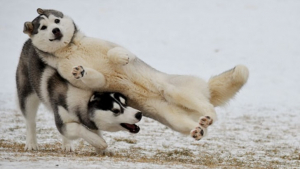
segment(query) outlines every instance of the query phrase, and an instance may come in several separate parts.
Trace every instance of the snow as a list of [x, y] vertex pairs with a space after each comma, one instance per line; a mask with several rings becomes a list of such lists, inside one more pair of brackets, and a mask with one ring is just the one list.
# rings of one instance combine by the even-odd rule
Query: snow
[[[300, 73], [298, 66], [300, 62], [300, 9], [300, 1], [296, 0], [247, 0], [241, 1], [237, 0], [225, 1], [220, 0], [202, 1], [191, 0], [187, 1], [173, 0], [143, 0], [77, 1], [66, 0], [62, 1], [20, 1], [1, 1], [0, 11], [1, 62], [0, 113], [0, 168], [125, 168], [195, 168], [220, 167], [300, 168], [300, 103]], [[150, 65], [159, 70], [167, 73], [196, 75], [205, 79], [231, 68], [238, 64], [245, 64], [250, 69], [250, 77], [248, 83], [235, 98], [225, 107], [217, 108], [218, 120], [209, 130], [209, 135], [199, 142], [173, 131], [151, 119], [144, 118], [140, 124], [141, 132], [135, 135], [123, 132], [103, 134], [111, 149], [115, 151], [116, 157], [104, 157], [93, 154], [93, 149], [82, 140], [76, 141], [77, 149], [74, 153], [61, 152], [60, 147], [60, 139], [55, 127], [52, 115], [41, 106], [37, 119], [38, 139], [41, 150], [37, 152], [24, 152], [22, 147], [25, 143], [25, 125], [22, 115], [17, 109], [15, 103], [15, 72], [20, 52], [23, 44], [28, 37], [22, 33], [24, 22], [33, 20], [37, 15], [36, 11], [38, 7], [57, 9], [72, 17], [78, 26], [86, 35], [106, 39], [124, 46]]]

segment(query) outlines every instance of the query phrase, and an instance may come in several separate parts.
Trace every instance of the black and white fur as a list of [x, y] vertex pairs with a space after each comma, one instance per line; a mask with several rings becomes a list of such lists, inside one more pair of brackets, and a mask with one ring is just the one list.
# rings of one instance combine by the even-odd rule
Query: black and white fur
[[[111, 42], [86, 36], [78, 30], [72, 19], [55, 10], [48, 10], [38, 9], [39, 16], [40, 20], [38, 24], [34, 22], [26, 22], [24, 28], [24, 32], [30, 36], [33, 44], [37, 49], [43, 61], [57, 70], [59, 74], [75, 86], [87, 90], [122, 92], [128, 99], [129, 105], [142, 111], [145, 116], [152, 118], [183, 134], [189, 134], [198, 141], [205, 135], [208, 126], [212, 124], [217, 118], [214, 107], [222, 105], [228, 102], [244, 85], [247, 81], [249, 73], [247, 67], [240, 65], [217, 76], [213, 77], [207, 82], [197, 77], [185, 75], [172, 75], [156, 70], [141, 60], [125, 48]], [[154, 50], [150, 48], [149, 51]]]
[[[107, 149], [107, 144], [101, 135], [101, 131], [110, 131], [112, 132], [124, 130], [133, 133], [139, 132], [139, 127], [134, 124], [141, 120], [142, 114], [140, 111], [127, 106], [127, 100], [122, 94], [106, 92], [101, 93], [97, 92], [93, 94], [93, 92], [88, 90], [83, 90], [75, 87], [70, 84], [58, 74], [56, 70], [46, 64], [40, 59], [39, 54], [33, 44], [31, 38], [24, 44], [19, 61], [16, 74], [17, 90], [19, 105], [22, 112], [26, 120], [26, 143], [25, 150], [37, 150], [38, 146], [36, 136], [36, 115], [40, 102], [44, 103], [46, 107], [54, 112], [55, 122], [57, 128], [63, 137], [63, 149], [67, 151], [74, 150], [70, 141], [75, 139], [82, 138], [96, 148], [97, 152]], [[34, 22], [41, 18], [37, 18]]]

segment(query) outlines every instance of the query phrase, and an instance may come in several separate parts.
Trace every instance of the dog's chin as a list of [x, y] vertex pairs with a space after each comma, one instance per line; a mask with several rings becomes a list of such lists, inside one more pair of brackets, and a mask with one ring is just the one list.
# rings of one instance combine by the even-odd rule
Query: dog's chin
[[130, 133], [138, 133], [140, 130], [139, 126], [138, 126], [134, 124], [122, 123], [120, 124], [123, 128], [127, 129]]

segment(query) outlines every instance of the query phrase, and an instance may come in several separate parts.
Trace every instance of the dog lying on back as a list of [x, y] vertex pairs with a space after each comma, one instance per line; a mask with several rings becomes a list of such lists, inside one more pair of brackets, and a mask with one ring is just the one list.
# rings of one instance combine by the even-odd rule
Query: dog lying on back
[[214, 107], [222, 105], [229, 101], [241, 88], [246, 82], [248, 78], [248, 69], [244, 66], [240, 65], [217, 76], [212, 77], [208, 82], [196, 77], [183, 75], [170, 75], [156, 70], [148, 65], [124, 48], [113, 43], [99, 39], [84, 36], [77, 28], [72, 19], [61, 12], [54, 10], [49, 10], [37, 9], [39, 16], [31, 22], [26, 22], [24, 26], [24, 33], [28, 34], [39, 55], [44, 62], [57, 70], [62, 77], [75, 86], [86, 90], [101, 91], [111, 91], [123, 93], [128, 99], [129, 105], [142, 111], [144, 115], [154, 119], [168, 126], [174, 130], [184, 134], [189, 134], [198, 141], [205, 135], [207, 127], [215, 121], [217, 116]]
[[90, 144], [95, 147], [98, 153], [105, 153], [105, 149], [107, 148], [107, 144], [101, 135], [101, 131], [110, 131], [112, 132], [124, 130], [133, 133], [138, 133], [140, 129], [135, 123], [139, 122], [143, 116], [140, 111], [127, 106], [127, 101], [126, 97], [119, 93], [114, 93], [106, 92], [100, 93], [98, 92], [94, 93], [88, 90], [83, 90], [75, 87], [70, 84], [58, 74], [56, 70], [42, 62], [39, 55], [36, 51], [30, 39], [24, 44], [21, 54], [16, 74], [17, 89], [20, 108], [26, 120], [26, 127], [27, 133], [25, 150], [38, 150], [36, 135], [36, 114], [40, 102], [44, 103], [49, 109], [53, 110], [54, 114], [56, 127], [63, 137], [63, 149], [72, 152], [73, 148], [70, 141], [78, 138], [82, 138]]

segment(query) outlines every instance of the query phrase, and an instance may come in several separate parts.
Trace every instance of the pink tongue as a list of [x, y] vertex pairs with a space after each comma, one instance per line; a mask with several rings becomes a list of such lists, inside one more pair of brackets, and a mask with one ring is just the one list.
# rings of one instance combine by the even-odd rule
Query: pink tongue
[[127, 127], [134, 130], [136, 128], [135, 125], [125, 123], [126, 127]]

